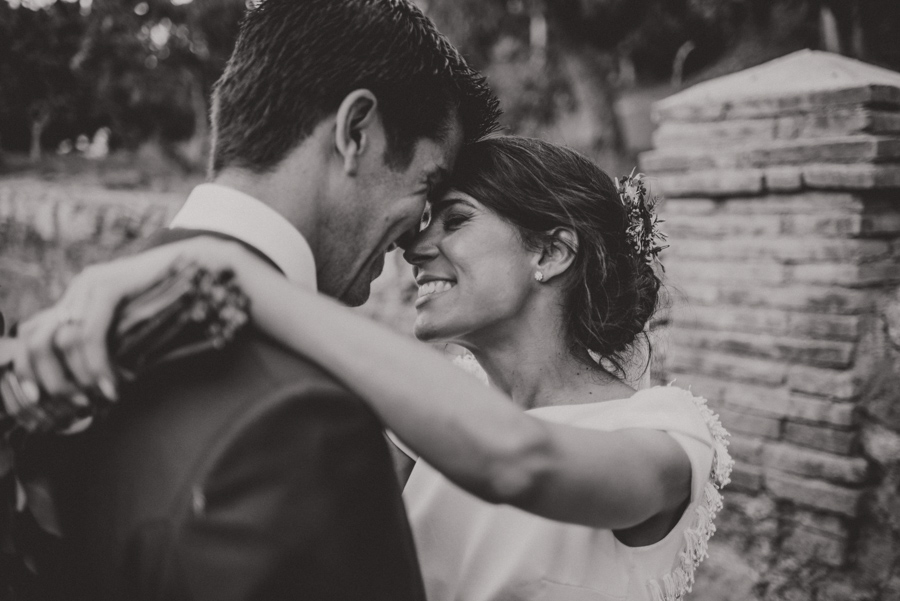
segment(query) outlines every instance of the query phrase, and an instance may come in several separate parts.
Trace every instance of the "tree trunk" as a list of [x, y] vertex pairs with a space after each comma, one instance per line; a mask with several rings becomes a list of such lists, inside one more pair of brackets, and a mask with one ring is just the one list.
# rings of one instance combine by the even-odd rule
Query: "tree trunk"
[[31, 139], [29, 156], [32, 163], [38, 163], [41, 159], [41, 137], [48, 121], [48, 117], [44, 112], [37, 117], [33, 119], [31, 125]]
[[210, 147], [210, 135], [208, 119], [208, 108], [202, 85], [199, 78], [189, 73], [190, 83], [190, 100], [194, 118], [194, 130], [191, 139], [177, 145], [177, 157], [183, 168], [192, 171], [203, 167], [208, 158]]
[[611, 54], [603, 53], [588, 47], [567, 47], [561, 50], [560, 59], [579, 110], [584, 111], [591, 117], [591, 131], [586, 133], [590, 147], [596, 152], [609, 153], [621, 156], [627, 154], [626, 144], [615, 106], [617, 95], [613, 82], [613, 78], [615, 58]]
[[50, 120], [51, 115], [50, 110], [46, 107], [42, 107], [32, 119], [31, 128], [31, 140], [29, 157], [32, 163], [40, 162], [42, 153], [41, 140], [44, 131]]
[[821, 44], [824, 50], [835, 53], [841, 53], [842, 49], [838, 27], [834, 14], [828, 6], [822, 6], [820, 10], [820, 34]]

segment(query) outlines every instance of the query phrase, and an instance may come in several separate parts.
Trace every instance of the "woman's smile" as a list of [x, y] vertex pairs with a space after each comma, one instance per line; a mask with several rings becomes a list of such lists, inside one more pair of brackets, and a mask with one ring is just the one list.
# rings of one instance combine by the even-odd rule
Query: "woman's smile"
[[447, 292], [456, 286], [456, 282], [452, 280], [440, 279], [433, 279], [419, 284], [418, 289], [418, 295], [415, 304], [417, 308], [421, 305], [435, 296]]

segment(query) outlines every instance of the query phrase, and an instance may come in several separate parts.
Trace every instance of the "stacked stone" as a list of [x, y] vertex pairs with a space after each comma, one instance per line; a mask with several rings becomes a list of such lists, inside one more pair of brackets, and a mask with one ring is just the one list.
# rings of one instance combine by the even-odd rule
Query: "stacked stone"
[[[70, 279], [88, 264], [107, 260], [140, 247], [143, 239], [168, 224], [185, 199], [186, 191], [164, 192], [106, 189], [99, 185], [66, 185], [29, 178], [0, 179], [0, 309], [10, 324], [47, 306], [59, 296]], [[411, 335], [414, 318], [415, 285], [410, 268], [398, 252], [388, 256], [383, 275], [374, 283], [370, 301], [358, 311]]]
[[641, 164], [655, 192], [666, 197], [661, 212], [672, 247], [663, 254], [672, 302], [663, 364], [654, 369], [709, 399], [732, 434], [731, 451], [737, 462], [726, 506], [725, 529], [743, 540], [741, 549], [755, 549], [762, 564], [790, 554], [803, 560], [852, 571], [859, 558], [848, 551], [866, 547], [857, 537], [866, 513], [862, 499], [875, 480], [873, 461], [862, 444], [865, 397], [876, 378], [885, 343], [880, 298], [900, 282], [900, 74], [829, 53], [802, 51], [754, 68], [700, 84], [656, 104], [655, 149], [642, 155]]
[[59, 296], [70, 278], [87, 264], [109, 259], [132, 243], [165, 226], [184, 198], [177, 194], [136, 191], [107, 190], [97, 186], [69, 186], [23, 178], [11, 178], [0, 181], [0, 310], [12, 321], [27, 316], [44, 307]]

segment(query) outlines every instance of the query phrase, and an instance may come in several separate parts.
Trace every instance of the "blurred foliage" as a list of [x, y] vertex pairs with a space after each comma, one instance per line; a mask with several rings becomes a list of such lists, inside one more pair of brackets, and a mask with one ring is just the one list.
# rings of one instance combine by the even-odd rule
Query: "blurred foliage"
[[[622, 95], [634, 90], [663, 88], [669, 91], [704, 78], [747, 67], [802, 47], [830, 49], [896, 69], [900, 67], [900, 44], [895, 43], [900, 24], [900, 3], [895, 0], [415, 0], [476, 66], [487, 73], [505, 108], [504, 122], [509, 132], [543, 136], [581, 148], [596, 157], [617, 156], [630, 160], [615, 107]], [[0, 0], [0, 144], [7, 150], [54, 148], [61, 142], [109, 126], [114, 147], [134, 149], [150, 139], [187, 156], [187, 164], [202, 164], [200, 139], [207, 138], [207, 98], [233, 46], [245, 0]], [[824, 22], [830, 19], [834, 32], [825, 32]]]
[[[206, 136], [206, 100], [232, 49], [245, 0], [197, 0], [191, 2], [164, 0], [95, 0], [91, 3], [62, 0], [20, 4], [2, 0], [0, 4], [0, 141], [6, 149], [25, 150], [38, 132], [44, 148], [53, 148], [61, 141], [82, 134], [90, 135], [100, 127], [110, 127], [113, 145], [133, 149], [148, 139], [157, 139], [165, 144], [189, 139], [196, 134]], [[35, 120], [47, 114], [47, 127], [41, 132], [34, 131]]]
[[631, 162], [614, 104], [621, 90], [640, 85], [655, 85], [670, 77], [678, 50], [689, 41], [696, 49], [689, 65], [696, 71], [712, 61], [726, 48], [714, 19], [707, 20], [685, 0], [426, 0], [419, 3], [474, 64], [484, 70], [500, 98], [505, 112], [504, 124], [511, 133], [540, 136], [574, 146], [614, 167], [617, 162]]
[[72, 66], [83, 77], [92, 83], [92, 95], [98, 101], [96, 108], [125, 146], [134, 147], [143, 140], [156, 136], [164, 140], [188, 139], [194, 132], [197, 113], [205, 117], [207, 99], [212, 85], [224, 67], [237, 33], [237, 24], [244, 6], [242, 2], [214, 1], [210, 0], [177, 6], [168, 0], [98, 0], [93, 3], [85, 38]]
[[[84, 23], [77, 4], [61, 3], [50, 10], [15, 10], [5, 3], [0, 3], [0, 122], [10, 128], [14, 138], [18, 129], [22, 139], [28, 142], [34, 133], [38, 138], [51, 119], [61, 128], [71, 127], [78, 118], [82, 103], [86, 96], [83, 84], [70, 67], [71, 58], [77, 53], [84, 35]], [[39, 151], [39, 146], [34, 146], [33, 152]]]
[[[684, 85], [754, 65], [801, 48], [827, 49], [900, 70], [900, 44], [895, 43], [900, 26], [900, 3], [895, 0], [419, 0], [428, 13], [475, 64], [484, 70], [500, 96], [506, 114], [504, 122], [510, 132], [547, 137], [573, 145], [614, 167], [632, 162], [615, 106], [621, 95], [635, 90], [663, 88], [664, 93], [672, 93]], [[823, 40], [823, 23], [827, 11], [837, 25], [837, 48]]]

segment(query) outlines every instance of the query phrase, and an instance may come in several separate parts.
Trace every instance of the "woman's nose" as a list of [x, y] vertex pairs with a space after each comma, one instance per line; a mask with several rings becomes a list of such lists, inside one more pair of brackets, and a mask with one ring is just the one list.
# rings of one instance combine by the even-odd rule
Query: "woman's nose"
[[421, 266], [438, 255], [438, 250], [436, 244], [436, 237], [433, 233], [433, 228], [429, 227], [413, 237], [406, 248], [403, 255], [405, 260], [409, 263], [415, 266]]

